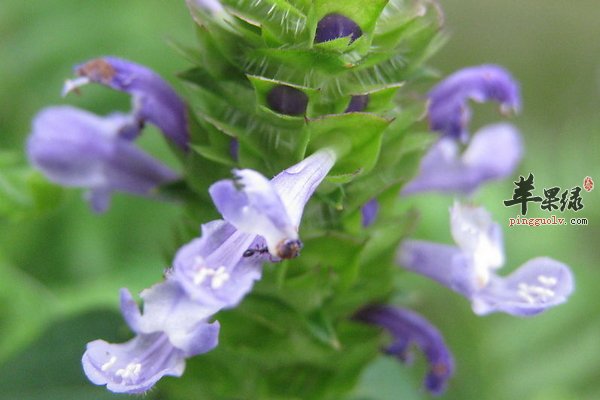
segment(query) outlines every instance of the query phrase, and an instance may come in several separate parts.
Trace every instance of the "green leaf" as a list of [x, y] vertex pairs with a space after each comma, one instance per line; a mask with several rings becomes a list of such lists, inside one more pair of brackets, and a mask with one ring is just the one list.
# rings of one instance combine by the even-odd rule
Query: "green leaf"
[[57, 310], [58, 302], [46, 288], [23, 272], [0, 261], [0, 326], [3, 333], [0, 337], [0, 363], [15, 351], [21, 348], [39, 335]]
[[18, 156], [7, 152], [0, 152], [0, 220], [5, 219], [16, 221], [41, 215], [51, 212], [61, 205], [63, 198], [63, 191], [60, 187], [50, 183], [38, 172], [27, 166], [23, 165]]
[[306, 29], [306, 17], [302, 10], [295, 7], [292, 3], [285, 0], [223, 0], [222, 3], [228, 8], [235, 10], [234, 14], [243, 15], [245, 19], [252, 21], [261, 26], [264, 31], [268, 31], [270, 36], [274, 39], [277, 38], [281, 44], [287, 42], [302, 42], [306, 41], [308, 37]]
[[359, 172], [366, 173], [374, 166], [378, 156], [383, 132], [391, 122], [374, 114], [364, 113], [349, 113], [345, 114], [331, 115], [309, 121], [307, 125], [310, 136], [309, 148], [312, 152], [325, 147], [333, 147], [338, 152], [338, 159], [331, 173], [333, 175], [344, 175]]

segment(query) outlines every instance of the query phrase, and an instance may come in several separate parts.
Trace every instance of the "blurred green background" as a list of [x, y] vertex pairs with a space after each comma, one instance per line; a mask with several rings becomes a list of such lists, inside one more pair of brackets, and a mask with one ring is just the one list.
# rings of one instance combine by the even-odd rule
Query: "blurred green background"
[[[172, 255], [173, 237], [182, 216], [176, 206], [117, 195], [108, 214], [101, 216], [91, 214], [77, 191], [55, 192], [62, 202], [58, 210], [34, 219], [3, 211], [8, 207], [31, 207], [26, 197], [21, 205], [0, 205], [0, 399], [88, 399], [121, 398], [87, 383], [78, 362], [86, 342], [101, 337], [108, 340], [127, 337], [127, 331], [116, 312], [118, 287], [127, 287], [136, 292], [158, 280]], [[501, 201], [512, 196], [512, 181], [488, 185], [476, 198], [504, 225], [508, 271], [535, 256], [548, 255], [570, 264], [576, 276], [577, 290], [568, 303], [533, 319], [519, 319], [504, 315], [476, 317], [465, 300], [423, 278], [399, 273], [398, 286], [404, 299], [440, 327], [456, 357], [457, 372], [444, 399], [522, 399], [559, 400], [600, 399], [600, 303], [596, 287], [600, 282], [600, 266], [597, 247], [600, 234], [600, 189], [582, 195], [585, 207], [575, 216], [588, 218], [589, 226], [507, 227], [508, 218], [516, 216], [517, 208], [505, 208]], [[445, 74], [465, 66], [493, 62], [507, 67], [522, 84], [524, 112], [512, 120], [522, 131], [528, 152], [518, 172], [535, 174], [536, 192], [551, 186], [566, 188], [581, 186], [584, 176], [592, 176], [600, 185], [600, 39], [600, 8], [595, 0], [560, 1], [556, 0], [502, 1], [442, 0], [450, 41], [431, 63]], [[182, 0], [110, 0], [81, 2], [73, 0], [2, 0], [0, 8], [0, 190], [12, 190], [13, 178], [25, 174], [23, 148], [33, 115], [41, 108], [55, 104], [73, 104], [100, 113], [129, 108], [128, 97], [96, 86], [85, 88], [84, 95], [60, 99], [61, 85], [75, 63], [100, 55], [112, 54], [149, 65], [181, 90], [175, 75], [187, 64], [167, 43], [172, 40], [193, 44], [193, 27]], [[420, 388], [425, 365], [421, 359], [410, 369], [382, 357], [366, 372], [354, 398], [379, 400], [428, 398]], [[448, 211], [453, 199], [429, 194], [409, 200], [422, 210], [422, 222], [414, 237], [450, 243]], [[159, 134], [150, 128], [142, 138], [142, 145], [154, 154], [172, 161]], [[473, 128], [501, 119], [493, 107], [477, 106]], [[527, 214], [532, 217], [546, 216], [536, 207]]]

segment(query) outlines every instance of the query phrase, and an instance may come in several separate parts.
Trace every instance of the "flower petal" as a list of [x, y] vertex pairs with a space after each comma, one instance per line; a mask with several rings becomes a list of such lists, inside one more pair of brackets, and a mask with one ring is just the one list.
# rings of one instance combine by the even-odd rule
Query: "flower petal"
[[497, 124], [484, 127], [474, 135], [465, 151], [460, 155], [459, 150], [459, 144], [453, 139], [448, 137], [442, 138], [432, 146], [422, 159], [418, 175], [405, 185], [402, 191], [403, 196], [423, 192], [430, 191], [471, 193], [484, 183], [489, 181], [502, 179], [510, 175], [518, 164], [522, 157], [522, 144], [518, 133], [510, 124]]
[[472, 261], [475, 275], [479, 286], [483, 287], [487, 284], [493, 271], [503, 266], [505, 261], [502, 229], [499, 224], [493, 222], [491, 215], [483, 208], [455, 202], [454, 206], [450, 209], [451, 221], [451, 232], [455, 241], [465, 254], [469, 255]]
[[[143, 291], [140, 296], [144, 301], [143, 313], [139, 319], [137, 326], [139, 333], [146, 334], [157, 332], [164, 332], [173, 346], [184, 351], [186, 356], [208, 351], [216, 346], [216, 338], [218, 334], [219, 327], [218, 323], [210, 324], [205, 320], [215, 313], [214, 307], [191, 300], [177, 282], [168, 279]], [[197, 338], [204, 338], [205, 341], [198, 341]]]
[[75, 67], [76, 74], [80, 77], [72, 81], [67, 81], [63, 93], [67, 93], [89, 82], [95, 82], [133, 95], [134, 113], [135, 117], [143, 122], [147, 121], [159, 127], [166, 136], [185, 151], [188, 147], [189, 139], [185, 104], [167, 82], [149, 68], [120, 58], [108, 56], [91, 60]]
[[166, 375], [175, 376], [181, 376], [185, 367], [185, 360], [183, 352], [172, 346], [165, 335], [161, 333], [157, 333], [149, 335], [140, 335], [123, 344], [111, 344], [99, 339], [87, 344], [87, 349], [82, 358], [82, 364], [86, 375], [91, 382], [97, 385], [106, 385], [108, 390], [117, 393], [142, 393], [148, 390], [162, 377]]
[[506, 277], [494, 277], [486, 288], [475, 294], [472, 299], [474, 312], [480, 315], [501, 311], [518, 316], [532, 316], [565, 302], [574, 289], [574, 279], [569, 267], [562, 263], [547, 257], [539, 257], [528, 261], [510, 275]]
[[266, 240], [271, 254], [278, 255], [278, 245], [287, 240], [297, 240], [298, 236], [285, 207], [280, 197], [269, 180], [253, 170], [235, 170], [237, 181], [226, 180], [220, 181], [210, 186], [209, 191], [217, 208], [226, 220], [242, 232], [263, 236]]
[[468, 135], [467, 127], [470, 121], [470, 110], [467, 103], [469, 99], [479, 102], [484, 102], [492, 100], [500, 103], [501, 112], [506, 113], [511, 111], [519, 112], [521, 105], [519, 86], [512, 76], [504, 69], [495, 65], [484, 65], [462, 69], [449, 76], [433, 88], [429, 94], [430, 101], [428, 111], [430, 126], [432, 130], [437, 131], [446, 136], [466, 142]]
[[384, 306], [370, 306], [359, 311], [356, 316], [358, 320], [383, 327], [391, 334], [394, 340], [388, 348], [387, 353], [395, 356], [403, 362], [409, 361], [412, 344], [418, 346], [425, 356], [429, 364], [429, 370], [424, 382], [426, 389], [433, 394], [440, 394], [444, 392], [448, 381], [454, 373], [454, 359], [438, 329], [422, 316], [416, 313], [403, 308]]
[[449, 288], [469, 298], [473, 292], [479, 288], [472, 264], [471, 258], [463, 252], [459, 247], [425, 241], [411, 240], [405, 240], [398, 250], [396, 258], [397, 264], [409, 270], [432, 279]]
[[243, 258], [244, 252], [252, 245], [255, 236], [238, 231], [230, 225], [222, 221], [214, 222], [203, 226], [202, 237], [183, 246], [178, 252], [175, 258], [172, 278], [178, 281], [192, 299], [212, 308], [215, 312], [222, 308], [229, 308], [235, 306], [251, 289], [255, 281], [261, 278], [261, 268], [262, 260], [251, 258]]
[[335, 163], [336, 159], [336, 155], [334, 151], [326, 148], [316, 152], [297, 164], [286, 169], [273, 178], [271, 182], [283, 203], [291, 221], [296, 230], [298, 229], [305, 205], [323, 180], [327, 175]]

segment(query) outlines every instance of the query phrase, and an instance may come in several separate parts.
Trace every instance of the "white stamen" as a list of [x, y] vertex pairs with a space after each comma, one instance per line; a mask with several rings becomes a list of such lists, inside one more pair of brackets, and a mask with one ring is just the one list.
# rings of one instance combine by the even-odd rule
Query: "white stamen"
[[195, 258], [194, 268], [197, 272], [193, 275], [193, 281], [195, 285], [201, 285], [208, 278], [210, 278], [210, 285], [212, 289], [218, 289], [224, 285], [230, 278], [230, 274], [226, 270], [225, 266], [221, 266], [215, 270], [206, 266], [203, 258], [199, 256]]
[[518, 288], [518, 295], [529, 303], [531, 304], [538, 303], [544, 303], [548, 301], [555, 296], [555, 292], [550, 289], [534, 285], [529, 285], [525, 283], [519, 283]]
[[112, 367], [116, 362], [117, 361], [117, 357], [115, 356], [111, 356], [111, 358], [106, 363], [101, 366], [101, 371], [105, 372], [106, 371]]
[[549, 276], [541, 275], [540, 274], [537, 278], [537, 279], [542, 285], [551, 287], [556, 286], [556, 285], [558, 282], [557, 278]]
[[129, 363], [126, 367], [118, 370], [115, 373], [116, 376], [119, 376], [124, 379], [133, 380], [138, 378], [141, 371], [142, 364], [138, 363]]

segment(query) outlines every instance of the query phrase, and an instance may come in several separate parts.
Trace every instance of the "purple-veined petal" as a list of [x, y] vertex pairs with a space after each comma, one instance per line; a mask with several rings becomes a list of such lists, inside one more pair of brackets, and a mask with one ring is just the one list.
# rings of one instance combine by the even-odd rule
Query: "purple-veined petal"
[[192, 300], [176, 281], [168, 279], [165, 281], [157, 284], [143, 291], [140, 295], [144, 302], [143, 312], [137, 321], [137, 332], [141, 334], [150, 334], [156, 332], [164, 332], [173, 346], [183, 351], [186, 357], [206, 352], [215, 347], [219, 329], [218, 321], [210, 324], [205, 320], [215, 313], [214, 307]]
[[333, 150], [325, 148], [314, 153], [297, 164], [286, 169], [274, 177], [271, 181], [276, 191], [279, 195], [283, 203], [291, 221], [297, 231], [302, 217], [305, 205], [334, 165], [336, 160], [336, 155]]
[[424, 241], [414, 240], [405, 240], [399, 248], [397, 253], [396, 260], [397, 264], [407, 269], [416, 273], [427, 277], [469, 298], [474, 291], [478, 290], [478, 285], [471, 258], [458, 247], [454, 246]]
[[371, 225], [375, 220], [379, 211], [379, 203], [377, 199], [373, 198], [363, 205], [361, 209], [361, 223], [363, 227], [367, 227]]
[[429, 103], [428, 114], [431, 129], [439, 132], [443, 135], [466, 142], [468, 138], [468, 126], [471, 116], [471, 112], [467, 103], [469, 99], [479, 102], [494, 101], [500, 103], [500, 108], [503, 113], [513, 111], [518, 112], [521, 106], [520, 91], [517, 83], [511, 75], [503, 68], [495, 65], [483, 65], [462, 69], [449, 76], [433, 88], [429, 94]]
[[262, 260], [251, 258], [245, 259], [242, 254], [254, 243], [255, 235], [244, 233], [237, 230], [223, 221], [214, 221], [203, 226], [201, 238], [194, 240], [180, 248], [175, 258], [174, 267], [171, 273], [172, 278], [178, 281], [192, 299], [208, 306], [215, 312], [222, 308], [229, 308], [235, 306], [251, 289], [255, 281], [261, 278], [261, 268]]
[[454, 373], [454, 359], [438, 329], [422, 316], [414, 312], [402, 308], [386, 306], [369, 306], [359, 311], [356, 316], [358, 320], [383, 327], [393, 336], [393, 343], [386, 349], [387, 353], [396, 357], [403, 362], [410, 362], [412, 346], [416, 345], [424, 354], [429, 365], [429, 370], [424, 381], [425, 388], [433, 394], [437, 395], [444, 392], [448, 381]]
[[459, 145], [453, 138], [443, 137], [433, 145], [422, 159], [418, 175], [403, 187], [402, 194], [407, 195], [429, 191], [452, 192], [460, 192], [469, 194], [488, 181], [502, 179], [510, 175], [517, 166], [522, 157], [522, 143], [518, 132], [510, 124], [497, 124], [484, 127], [474, 135], [465, 151], [461, 154]]
[[261, 236], [266, 240], [269, 251], [272, 256], [283, 259], [297, 256], [302, 245], [298, 237], [298, 230], [304, 207], [310, 197], [335, 163], [336, 155], [331, 149], [322, 149], [295, 165], [281, 172], [270, 181], [257, 172], [250, 170], [235, 170], [237, 181], [223, 180], [212, 185], [209, 191], [217, 208], [226, 220], [241, 231]]
[[262, 236], [266, 239], [269, 250], [274, 255], [278, 255], [278, 245], [287, 240], [297, 240], [298, 236], [285, 207], [270, 181], [256, 171], [247, 169], [234, 171], [237, 181], [223, 180], [214, 184], [209, 188], [209, 192], [217, 208], [226, 220], [242, 232]]
[[488, 286], [473, 295], [472, 301], [474, 312], [480, 315], [501, 311], [518, 316], [532, 316], [565, 302], [574, 289], [574, 280], [569, 267], [562, 263], [547, 257], [539, 257], [528, 261], [507, 277], [494, 276]]
[[117, 57], [108, 56], [91, 60], [75, 67], [75, 71], [79, 78], [66, 82], [63, 92], [65, 94], [81, 86], [91, 82], [98, 83], [129, 94], [133, 96], [134, 114], [137, 119], [142, 122], [147, 121], [159, 127], [165, 135], [182, 149], [187, 150], [189, 139], [185, 104], [167, 82], [149, 68]]
[[182, 350], [173, 347], [164, 333], [156, 333], [148, 335], [140, 335], [123, 344], [111, 344], [99, 339], [87, 344], [87, 349], [82, 358], [82, 364], [86, 375], [91, 382], [97, 385], [106, 385], [108, 390], [117, 393], [142, 393], [148, 390], [163, 376], [181, 376], [185, 367], [185, 357]]
[[108, 205], [108, 197], [111, 191], [121, 191], [148, 196], [160, 185], [177, 179], [178, 175], [155, 159], [139, 149], [128, 140], [121, 137], [120, 132], [129, 131], [132, 127], [130, 118], [119, 114], [102, 117], [70, 106], [44, 108], [34, 119], [32, 132], [27, 142], [27, 152], [31, 163], [45, 174], [51, 181], [66, 186], [87, 188], [92, 191], [91, 199], [97, 210]]

